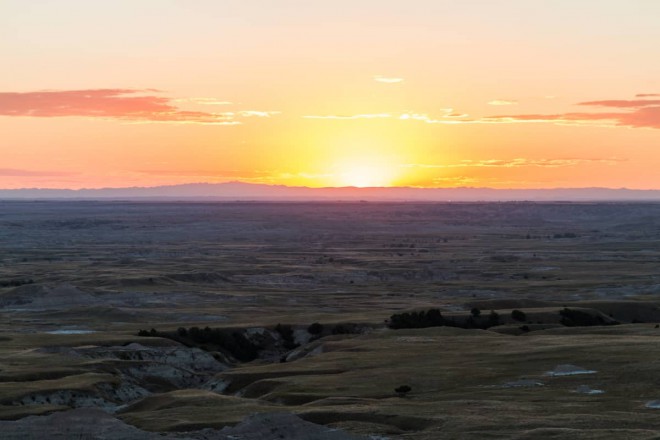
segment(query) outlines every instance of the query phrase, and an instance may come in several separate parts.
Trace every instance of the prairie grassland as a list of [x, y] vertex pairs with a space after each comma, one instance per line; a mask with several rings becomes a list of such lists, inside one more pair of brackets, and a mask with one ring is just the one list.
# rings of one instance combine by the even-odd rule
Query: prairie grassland
[[[660, 398], [658, 371], [660, 323], [660, 204], [520, 203], [460, 204], [382, 203], [254, 203], [0, 202], [0, 419], [13, 419], [83, 406], [100, 406], [133, 426], [150, 431], [176, 431], [233, 425], [254, 412], [292, 412], [307, 420], [359, 434], [376, 434], [396, 438], [653, 438], [660, 435], [660, 417], [647, 403]], [[240, 362], [214, 344], [136, 335], [141, 330], [176, 333], [180, 327], [236, 329], [267, 347], [253, 362]], [[498, 325], [485, 330], [442, 327], [401, 330], [389, 330], [384, 323], [394, 312], [440, 309], [443, 316], [466, 320], [476, 307], [485, 317], [493, 310], [499, 315]], [[565, 308], [578, 310], [621, 325], [567, 327], [559, 312]], [[274, 325], [291, 324], [296, 353], [285, 350]], [[568, 364], [596, 373], [552, 376], [545, 373]], [[330, 329], [341, 323], [357, 323], [361, 331], [335, 335]], [[314, 336], [305, 329], [317, 321], [327, 330]], [[393, 392], [401, 384], [412, 388], [405, 396]], [[511, 318], [513, 309], [524, 312], [523, 320]]]

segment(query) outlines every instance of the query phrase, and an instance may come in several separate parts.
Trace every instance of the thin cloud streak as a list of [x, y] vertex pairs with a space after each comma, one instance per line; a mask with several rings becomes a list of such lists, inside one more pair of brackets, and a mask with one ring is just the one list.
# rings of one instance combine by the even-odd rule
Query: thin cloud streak
[[236, 113], [239, 115], [245, 117], [260, 117], [267, 118], [276, 115], [281, 114], [281, 112], [277, 111], [264, 111], [249, 110], [245, 111], [240, 111]]
[[444, 109], [445, 114], [440, 117], [445, 118], [454, 118], [452, 119], [435, 119], [427, 114], [413, 113], [391, 114], [393, 113], [382, 113], [347, 115], [309, 115], [303, 116], [303, 118], [310, 119], [333, 120], [347, 120], [370, 119], [385, 119], [389, 118], [404, 121], [418, 121], [430, 124], [453, 124], [465, 122], [471, 122], [468, 120], [461, 120], [455, 118], [463, 118], [469, 116], [466, 114], [456, 113], [450, 108]]
[[506, 100], [498, 99], [496, 100], [492, 100], [488, 102], [488, 105], [497, 106], [504, 106], [517, 105], [518, 103], [517, 101], [513, 100]]
[[309, 119], [344, 120], [367, 119], [390, 118], [393, 116], [386, 113], [378, 113], [376, 114], [368, 114], [346, 115], [307, 115], [302, 118]]
[[395, 77], [387, 77], [379, 75], [373, 76], [375, 81], [388, 84], [395, 84], [403, 82], [404, 80], [403, 78]]
[[509, 160], [497, 159], [475, 160], [463, 160], [457, 163], [447, 164], [405, 164], [400, 166], [407, 168], [437, 169], [448, 168], [477, 168], [481, 167], [490, 168], [506, 168], [529, 167], [540, 167], [555, 168], [573, 166], [585, 163], [600, 163], [609, 165], [613, 165], [625, 161], [625, 159], [611, 158], [578, 158], [556, 159], [537, 159], [515, 158]]

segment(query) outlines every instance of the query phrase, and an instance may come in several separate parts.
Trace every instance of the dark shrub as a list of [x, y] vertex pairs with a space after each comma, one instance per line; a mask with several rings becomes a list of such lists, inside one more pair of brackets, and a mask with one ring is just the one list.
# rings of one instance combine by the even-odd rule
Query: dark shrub
[[561, 317], [560, 321], [562, 325], [570, 327], [575, 326], [591, 326], [614, 325], [619, 323], [615, 321], [607, 324], [600, 315], [595, 316], [585, 311], [565, 308], [559, 312]]
[[407, 385], [403, 385], [398, 387], [394, 390], [400, 397], [404, 397], [411, 391], [411, 387]]
[[488, 317], [488, 322], [489, 326], [494, 326], [499, 325], [500, 321], [499, 320], [499, 314], [497, 313], [493, 310], [492, 309]]
[[322, 333], [323, 329], [323, 325], [319, 323], [314, 323], [310, 325], [307, 330], [310, 334], [314, 335], [318, 335]]
[[526, 314], [522, 311], [516, 309], [511, 312], [511, 317], [516, 321], [521, 321], [521, 322], [526, 320]]

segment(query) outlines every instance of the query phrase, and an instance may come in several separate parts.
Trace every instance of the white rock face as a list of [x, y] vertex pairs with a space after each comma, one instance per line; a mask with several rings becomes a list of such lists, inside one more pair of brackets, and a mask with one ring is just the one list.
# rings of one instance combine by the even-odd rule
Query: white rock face
[[590, 395], [594, 395], [603, 394], [605, 391], [597, 389], [593, 389], [590, 387], [586, 385], [579, 385], [575, 392], [577, 393]]
[[47, 404], [68, 406], [74, 408], [96, 407], [112, 413], [124, 405], [144, 397], [155, 391], [159, 392], [163, 390], [201, 387], [215, 374], [229, 368], [224, 364], [219, 362], [210, 354], [197, 348], [175, 347], [147, 347], [137, 343], [133, 343], [126, 346], [112, 346], [108, 347], [90, 346], [73, 348], [65, 347], [49, 347], [48, 352], [84, 357], [98, 361], [109, 360], [115, 372], [116, 382], [95, 384], [94, 388], [85, 391], [66, 389], [27, 394], [14, 402], [15, 405]]
[[11, 403], [14, 405], [33, 405], [37, 404], [46, 405], [44, 404], [67, 406], [78, 408], [85, 407], [100, 408], [111, 411], [117, 407], [118, 405], [103, 398], [85, 391], [65, 390], [60, 390], [56, 391], [37, 393], [27, 395]]
[[185, 372], [200, 373], [215, 373], [226, 370], [228, 366], [219, 362], [209, 353], [197, 348], [175, 347], [146, 347], [140, 344], [133, 343], [126, 346], [98, 347], [77, 348], [72, 350], [72, 354], [94, 359], [112, 359], [128, 361], [141, 361], [152, 364], [166, 366], [184, 371], [179, 374], [174, 374], [173, 377], [185, 376]]
[[299, 345], [303, 345], [309, 343], [310, 340], [312, 336], [306, 329], [297, 329], [295, 330], [294, 331], [294, 342]]
[[577, 366], [569, 364], [562, 364], [557, 366], [552, 370], [545, 373], [547, 376], [551, 376], [555, 377], [562, 376], [580, 375], [587, 374], [594, 374], [598, 372], [595, 370], [588, 370], [584, 368]]
[[227, 365], [218, 362], [211, 354], [196, 348], [177, 347], [173, 348], [147, 347], [134, 343], [124, 347], [95, 347], [87, 349], [77, 350], [80, 355], [96, 359], [116, 359], [127, 361], [125, 366], [117, 365], [123, 377], [133, 384], [141, 384], [149, 389], [149, 383], [165, 383], [174, 388], [195, 388], [200, 386], [208, 380], [209, 376], [227, 369]]
[[504, 383], [501, 387], [508, 388], [518, 388], [539, 387], [544, 386], [544, 383], [540, 381], [532, 379], [519, 379], [521, 380], [512, 381]]

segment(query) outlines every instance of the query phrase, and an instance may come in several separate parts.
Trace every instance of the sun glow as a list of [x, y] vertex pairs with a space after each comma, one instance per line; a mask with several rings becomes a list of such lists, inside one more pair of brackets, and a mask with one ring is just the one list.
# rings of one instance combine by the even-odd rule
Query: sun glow
[[343, 186], [350, 186], [363, 188], [366, 187], [384, 187], [392, 185], [394, 177], [392, 172], [388, 167], [375, 163], [360, 163], [358, 164], [353, 164], [342, 167], [338, 174], [338, 183]]

